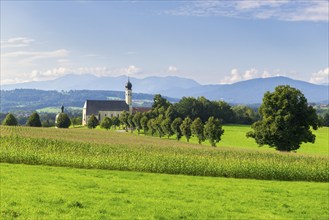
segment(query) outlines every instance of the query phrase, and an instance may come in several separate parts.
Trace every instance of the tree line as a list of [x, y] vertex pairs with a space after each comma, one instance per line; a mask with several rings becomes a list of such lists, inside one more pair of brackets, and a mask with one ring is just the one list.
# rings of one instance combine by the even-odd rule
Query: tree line
[[[144, 134], [157, 135], [161, 138], [165, 136], [169, 137], [175, 135], [178, 141], [184, 135], [188, 141], [193, 134], [200, 144], [207, 139], [213, 147], [220, 139], [224, 132], [221, 125], [224, 123], [232, 123], [237, 119], [244, 120], [248, 123], [252, 123], [252, 131], [248, 132], [246, 136], [254, 139], [260, 146], [267, 145], [274, 147], [278, 150], [286, 151], [297, 150], [300, 146], [302, 142], [309, 142], [314, 143], [315, 136], [310, 129], [311, 126], [315, 131], [322, 123], [315, 110], [312, 106], [308, 105], [307, 100], [299, 90], [288, 86], [278, 86], [273, 93], [267, 92], [264, 95], [263, 102], [259, 109], [259, 115], [253, 111], [249, 111], [248, 107], [243, 107], [239, 106], [233, 107], [226, 103], [221, 101], [210, 101], [203, 97], [196, 98], [190, 97], [184, 97], [177, 103], [173, 104], [159, 94], [154, 96], [153, 104], [151, 110], [143, 113], [138, 112], [132, 115], [125, 111], [122, 112], [119, 117], [110, 118], [106, 117], [103, 121], [99, 122], [94, 114], [90, 117], [87, 124], [88, 128], [94, 128], [100, 124], [101, 127], [107, 129], [114, 127], [122, 126], [127, 131], [132, 131], [137, 130], [138, 134], [143, 130]], [[37, 113], [33, 113], [30, 117], [27, 123], [28, 126], [42, 126], [39, 122], [36, 124], [30, 122], [40, 120]], [[6, 125], [18, 125], [17, 121], [12, 114], [8, 114], [3, 123]], [[71, 121], [65, 113], [60, 113], [66, 115], [67, 124], [71, 125]], [[60, 124], [56, 122], [58, 128]], [[327, 115], [324, 120], [328, 119]]]
[[[191, 97], [184, 97], [177, 103], [173, 105], [160, 95], [154, 96], [154, 102], [151, 110], [144, 113], [138, 113], [131, 115], [126, 112], [122, 113], [117, 120], [125, 127], [126, 131], [136, 129], [139, 135], [141, 129], [143, 129], [145, 134], [149, 133], [153, 136], [156, 132], [159, 137], [166, 136], [170, 137], [175, 134], [178, 140], [184, 135], [188, 141], [193, 134], [197, 138], [200, 144], [207, 139], [214, 147], [224, 133], [221, 123], [230, 123], [234, 118], [234, 112], [228, 104], [224, 102], [220, 102], [210, 101], [202, 97], [196, 99]], [[252, 130], [245, 135], [254, 139], [259, 146], [268, 145], [282, 151], [293, 151], [299, 149], [301, 144], [309, 142], [314, 143], [316, 138], [310, 129], [311, 126], [315, 130], [322, 124], [315, 110], [312, 106], [308, 105], [307, 100], [300, 90], [287, 86], [277, 86], [274, 92], [265, 92], [263, 102], [259, 109], [259, 119], [251, 125]], [[109, 129], [111, 126], [111, 118], [101, 121], [101, 127]], [[88, 127], [92, 128], [91, 124], [95, 125], [99, 123], [94, 115], [88, 120]]]

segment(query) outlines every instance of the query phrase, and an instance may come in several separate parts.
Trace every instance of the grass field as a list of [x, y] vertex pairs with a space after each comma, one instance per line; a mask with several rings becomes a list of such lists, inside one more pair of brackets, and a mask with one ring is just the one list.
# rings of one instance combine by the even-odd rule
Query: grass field
[[1, 189], [1, 219], [151, 219], [328, 219], [329, 214], [328, 183], [272, 181], [188, 176], [100, 170], [92, 170], [43, 166], [36, 166], [0, 163]]
[[[224, 132], [225, 131], [221, 141], [216, 145], [219, 147], [236, 147], [241, 148], [262, 150], [271, 151], [275, 151], [275, 149], [271, 148], [267, 145], [260, 147], [257, 144], [254, 139], [246, 137], [246, 133], [252, 129], [249, 125], [223, 125]], [[312, 132], [316, 135], [316, 139], [315, 143], [303, 143], [297, 151], [298, 153], [309, 154], [315, 154], [329, 156], [329, 148], [328, 144], [329, 142], [329, 127], [323, 127], [316, 130]], [[197, 144], [198, 142], [196, 138], [192, 137], [190, 140], [191, 143]], [[202, 144], [205, 145], [210, 146], [210, 142], [206, 141]], [[181, 142], [186, 142], [185, 136], [183, 137]]]
[[5, 127], [1, 126], [1, 135], [0, 162], [38, 164], [83, 168], [93, 168], [115, 170], [123, 170], [175, 174], [182, 174], [204, 176], [218, 176], [242, 178], [315, 181], [329, 181], [328, 171], [329, 159], [325, 156], [312, 156], [295, 153], [284, 153], [269, 151], [248, 150], [239, 148], [210, 147], [184, 143], [178, 141], [133, 135], [113, 131], [80, 129], [66, 129], [18, 127]]

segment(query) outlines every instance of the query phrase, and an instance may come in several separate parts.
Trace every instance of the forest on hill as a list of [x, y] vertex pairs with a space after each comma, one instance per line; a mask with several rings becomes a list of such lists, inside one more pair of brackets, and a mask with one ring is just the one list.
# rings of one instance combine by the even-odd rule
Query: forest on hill
[[[83, 108], [84, 103], [87, 99], [98, 100], [124, 100], [124, 91], [114, 91], [92, 90], [81, 90], [59, 91], [50, 91], [31, 89], [17, 89], [13, 90], [1, 90], [1, 112], [4, 113], [9, 112], [13, 112], [36, 111], [36, 110], [48, 107], [59, 107], [63, 105], [67, 107], [74, 107]], [[152, 105], [154, 94], [133, 93], [133, 105], [136, 106], [150, 107]], [[166, 97], [170, 102], [177, 102], [178, 99]]]

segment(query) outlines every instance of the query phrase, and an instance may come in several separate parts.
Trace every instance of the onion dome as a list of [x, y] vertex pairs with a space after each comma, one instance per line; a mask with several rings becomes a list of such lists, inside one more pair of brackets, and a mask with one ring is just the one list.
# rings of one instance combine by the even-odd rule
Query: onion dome
[[129, 90], [133, 89], [132, 88], [132, 85], [129, 79], [128, 80], [128, 81], [125, 87], [126, 88]]

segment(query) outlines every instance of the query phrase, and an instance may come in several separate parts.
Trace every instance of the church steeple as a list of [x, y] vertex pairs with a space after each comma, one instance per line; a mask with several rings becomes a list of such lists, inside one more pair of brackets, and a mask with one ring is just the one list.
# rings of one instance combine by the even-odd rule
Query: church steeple
[[128, 81], [125, 87], [126, 89], [131, 90], [132, 89], [132, 85], [129, 79], [129, 78], [128, 76]]
[[132, 113], [132, 85], [129, 79], [129, 78], [128, 76], [128, 81], [125, 87], [126, 88], [125, 93], [125, 101], [129, 107], [129, 111], [131, 115]]

